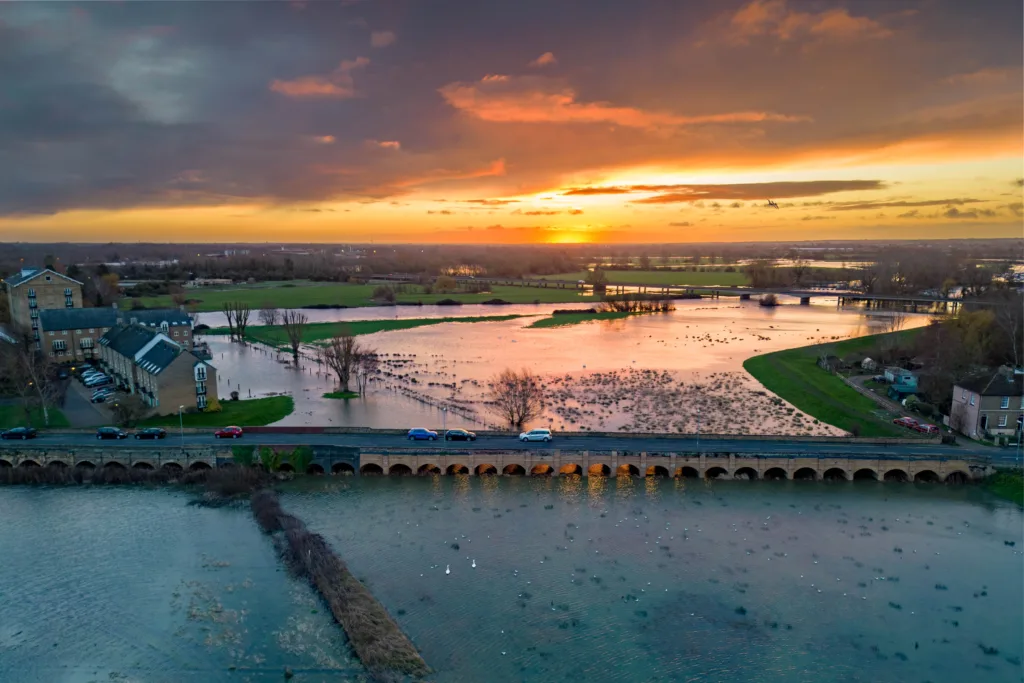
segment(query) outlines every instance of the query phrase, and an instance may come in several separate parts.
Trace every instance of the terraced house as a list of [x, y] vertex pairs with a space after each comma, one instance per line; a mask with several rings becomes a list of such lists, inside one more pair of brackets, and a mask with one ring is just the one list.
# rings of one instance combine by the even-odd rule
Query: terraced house
[[950, 427], [971, 438], [987, 438], [1012, 435], [1020, 431], [1024, 422], [1024, 375], [1004, 367], [997, 371], [980, 374], [958, 382], [954, 387], [950, 418]]
[[119, 325], [134, 324], [158, 330], [186, 349], [192, 350], [192, 321], [189, 315], [179, 309], [153, 309], [121, 311], [115, 306], [108, 308], [49, 309], [39, 312], [40, 350], [46, 353], [57, 362], [80, 362], [100, 358], [99, 339], [110, 329]]
[[176, 414], [181, 406], [186, 410], [202, 410], [217, 400], [216, 370], [212, 365], [198, 357], [183, 344], [174, 341], [162, 331], [137, 323], [113, 327], [100, 338], [100, 364], [122, 390], [138, 395], [154, 414]]

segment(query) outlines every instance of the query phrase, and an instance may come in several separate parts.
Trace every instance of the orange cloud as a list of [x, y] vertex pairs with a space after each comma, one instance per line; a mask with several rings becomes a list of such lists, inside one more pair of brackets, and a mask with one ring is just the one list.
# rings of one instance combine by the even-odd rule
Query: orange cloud
[[386, 47], [394, 43], [396, 39], [396, 36], [394, 32], [385, 30], [386, 31], [375, 31], [371, 33], [371, 46], [375, 48], [381, 48]]
[[755, 201], [770, 198], [784, 198], [818, 196], [837, 192], [878, 190], [886, 187], [880, 180], [823, 180], [819, 181], [787, 181], [758, 183], [724, 184], [638, 185], [575, 188], [562, 193], [563, 196], [612, 195], [639, 192], [657, 192], [662, 194], [633, 201], [639, 204], [654, 204], [688, 202], [699, 202], [703, 200], [742, 200]]
[[368, 145], [384, 149], [397, 151], [401, 149], [401, 145], [399, 141], [389, 141], [367, 140]]
[[785, 0], [754, 0], [737, 11], [730, 21], [731, 37], [734, 41], [746, 42], [750, 37], [768, 35], [787, 41], [810, 38], [837, 40], [875, 39], [892, 36], [892, 32], [878, 22], [867, 17], [850, 15], [846, 8], [831, 9], [819, 13], [798, 11], [789, 9]]
[[529, 66], [538, 68], [555, 64], [557, 63], [557, 59], [553, 53], [549, 51], [544, 53], [529, 63]]
[[290, 80], [274, 79], [269, 86], [271, 90], [290, 97], [303, 98], [347, 98], [355, 96], [354, 83], [351, 72], [356, 69], [362, 68], [369, 64], [370, 60], [364, 57], [359, 57], [354, 60], [344, 60], [329, 76], [305, 76]]
[[746, 111], [694, 116], [684, 116], [670, 113], [649, 111], [632, 107], [617, 106], [602, 102], [577, 102], [575, 90], [540, 77], [511, 77], [503, 75], [489, 75], [475, 83], [456, 82], [447, 85], [438, 90], [450, 106], [482, 120], [492, 122], [541, 123], [609, 123], [631, 128], [645, 129], [707, 124], [810, 121], [809, 117], [788, 115], [758, 111]]

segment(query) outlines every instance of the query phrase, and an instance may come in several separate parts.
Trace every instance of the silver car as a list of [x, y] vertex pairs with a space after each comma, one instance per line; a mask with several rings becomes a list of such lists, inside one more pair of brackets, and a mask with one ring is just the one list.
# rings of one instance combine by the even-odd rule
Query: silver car
[[550, 429], [543, 428], [539, 429], [534, 429], [520, 434], [519, 438], [521, 442], [535, 441], [550, 442], [552, 439], [552, 434]]

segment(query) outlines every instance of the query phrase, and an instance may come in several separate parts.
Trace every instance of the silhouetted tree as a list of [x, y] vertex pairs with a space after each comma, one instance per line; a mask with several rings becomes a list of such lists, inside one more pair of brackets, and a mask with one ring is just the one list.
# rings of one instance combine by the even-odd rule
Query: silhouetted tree
[[509, 369], [505, 369], [491, 380], [488, 386], [488, 397], [491, 410], [512, 430], [521, 430], [526, 423], [539, 417], [543, 412], [544, 402], [543, 389], [538, 377], [526, 368], [519, 372]]

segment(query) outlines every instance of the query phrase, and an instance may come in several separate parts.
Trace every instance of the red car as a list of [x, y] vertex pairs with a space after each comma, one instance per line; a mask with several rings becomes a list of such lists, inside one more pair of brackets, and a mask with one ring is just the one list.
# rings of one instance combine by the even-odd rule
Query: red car
[[916, 429], [918, 425], [918, 421], [916, 419], [909, 417], [901, 417], [893, 420], [893, 424], [911, 429]]
[[240, 438], [243, 434], [242, 428], [235, 426], [229, 426], [216, 430], [214, 434], [215, 438]]
[[928, 434], [936, 434], [940, 432], [937, 426], [927, 423], [919, 423], [913, 427], [916, 431]]

